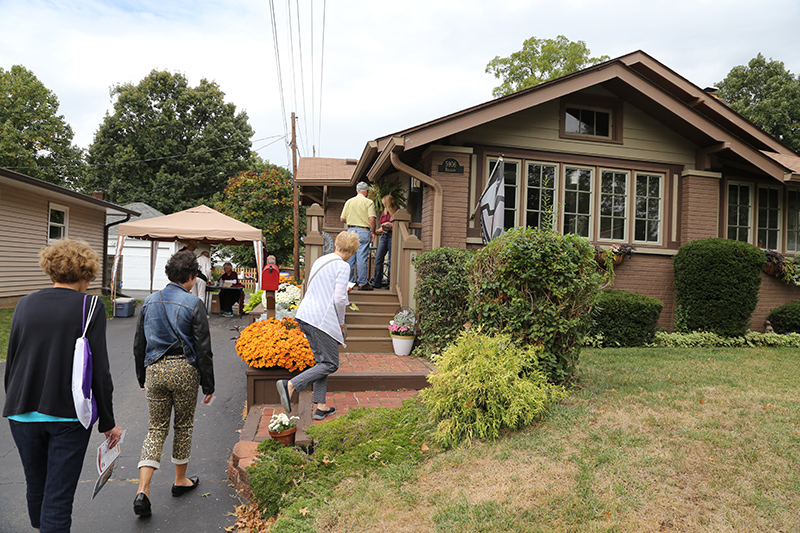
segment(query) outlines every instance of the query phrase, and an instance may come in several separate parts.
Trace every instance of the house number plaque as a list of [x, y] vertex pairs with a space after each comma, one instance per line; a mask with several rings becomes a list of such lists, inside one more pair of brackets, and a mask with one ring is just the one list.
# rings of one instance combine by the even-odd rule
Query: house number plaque
[[443, 161], [441, 165], [438, 165], [438, 172], [443, 173], [464, 174], [464, 167], [460, 165], [456, 159], [452, 158], [448, 158]]

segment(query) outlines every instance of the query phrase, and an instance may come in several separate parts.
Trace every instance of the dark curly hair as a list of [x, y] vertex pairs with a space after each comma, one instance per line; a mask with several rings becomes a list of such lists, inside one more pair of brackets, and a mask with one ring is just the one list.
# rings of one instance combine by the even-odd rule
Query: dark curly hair
[[197, 276], [199, 268], [195, 255], [191, 251], [185, 250], [176, 253], [171, 256], [166, 265], [165, 270], [168, 279], [172, 282], [182, 284]]

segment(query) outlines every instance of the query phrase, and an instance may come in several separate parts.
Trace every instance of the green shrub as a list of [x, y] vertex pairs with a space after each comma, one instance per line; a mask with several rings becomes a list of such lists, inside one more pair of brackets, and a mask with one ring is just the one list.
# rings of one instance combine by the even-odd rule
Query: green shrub
[[292, 502], [294, 494], [295, 485], [294, 481], [304, 469], [307, 462], [307, 456], [297, 448], [280, 445], [272, 439], [267, 439], [258, 446], [259, 454], [247, 471], [254, 498], [262, 512], [263, 516], [269, 517], [278, 514], [279, 510]]
[[472, 329], [466, 331], [435, 360], [437, 371], [427, 376], [431, 386], [420, 393], [430, 413], [438, 421], [438, 439], [443, 446], [449, 447], [475, 439], [492, 440], [498, 438], [501, 428], [520, 429], [541, 417], [548, 406], [565, 395], [563, 388], [549, 383], [544, 373], [537, 368], [539, 349], [532, 347], [524, 349], [514, 344], [509, 335], [487, 336]]
[[421, 334], [420, 344], [423, 352], [432, 353], [439, 353], [457, 338], [468, 320], [467, 299], [469, 288], [467, 277], [475, 252], [463, 249], [440, 247], [422, 254], [415, 259], [414, 264], [418, 278], [415, 294]]
[[573, 234], [561, 235], [556, 232], [529, 228], [516, 228], [505, 232], [477, 252], [470, 275], [469, 307], [471, 320], [489, 334], [506, 333], [522, 345], [530, 344], [542, 347], [541, 364], [551, 383], [564, 383], [571, 379], [580, 354], [580, 340], [589, 325], [589, 314], [603, 278], [597, 271], [594, 248], [587, 240]]
[[601, 291], [592, 313], [593, 324], [590, 329], [590, 336], [602, 335], [603, 346], [617, 346], [630, 347], [641, 346], [653, 342], [659, 316], [663, 306], [662, 302], [654, 298], [639, 294], [622, 290], [606, 289]]
[[788, 333], [800, 333], [800, 301], [792, 301], [770, 311], [768, 318], [772, 326], [775, 333], [783, 334]]
[[725, 337], [741, 336], [746, 333], [749, 321], [758, 301], [758, 292], [761, 281], [760, 273], [765, 261], [764, 252], [754, 245], [720, 238], [713, 238], [690, 242], [680, 247], [673, 264], [676, 291], [676, 330], [680, 332], [701, 331], [710, 331]]
[[654, 342], [651, 346], [666, 347], [695, 348], [722, 347], [791, 347], [795, 348], [800, 347], [800, 334], [796, 333], [785, 334], [771, 333], [764, 333], [749, 331], [744, 336], [730, 337], [723, 337], [711, 332], [672, 333], [656, 332]]

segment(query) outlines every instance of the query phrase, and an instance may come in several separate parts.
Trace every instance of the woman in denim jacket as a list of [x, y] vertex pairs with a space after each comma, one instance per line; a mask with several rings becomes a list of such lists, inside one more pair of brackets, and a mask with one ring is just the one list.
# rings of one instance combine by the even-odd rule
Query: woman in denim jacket
[[185, 477], [190, 456], [194, 416], [199, 385], [205, 395], [203, 402], [207, 404], [211, 401], [214, 390], [214, 374], [208, 321], [204, 302], [190, 293], [197, 279], [198, 266], [195, 256], [189, 251], [175, 253], [168, 261], [165, 270], [170, 283], [162, 290], [147, 297], [142, 307], [134, 340], [134, 356], [138, 383], [146, 393], [149, 412], [149, 430], [144, 442], [139, 465], [139, 487], [134, 503], [134, 513], [140, 516], [149, 516], [152, 512], [149, 498], [151, 477], [160, 466], [163, 445], [169, 430], [169, 421], [174, 408], [174, 429], [172, 461], [175, 465], [175, 477], [171, 495], [179, 496], [195, 488], [200, 483], [197, 476]]

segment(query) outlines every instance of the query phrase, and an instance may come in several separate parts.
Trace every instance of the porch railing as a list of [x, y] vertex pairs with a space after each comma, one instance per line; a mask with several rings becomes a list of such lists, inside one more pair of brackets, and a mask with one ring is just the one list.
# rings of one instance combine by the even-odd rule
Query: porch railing
[[[410, 215], [404, 210], [398, 210], [393, 217], [393, 233], [391, 259], [390, 279], [391, 287], [398, 296], [400, 305], [415, 308], [414, 289], [416, 285], [416, 272], [412, 262], [421, 253], [422, 243], [409, 229]], [[322, 235], [324, 212], [318, 204], [314, 204], [306, 211], [307, 221], [307, 233], [305, 237], [305, 264], [306, 284], [308, 275], [313, 264], [322, 254], [324, 239]], [[334, 238], [344, 228], [331, 228], [328, 232]]]

